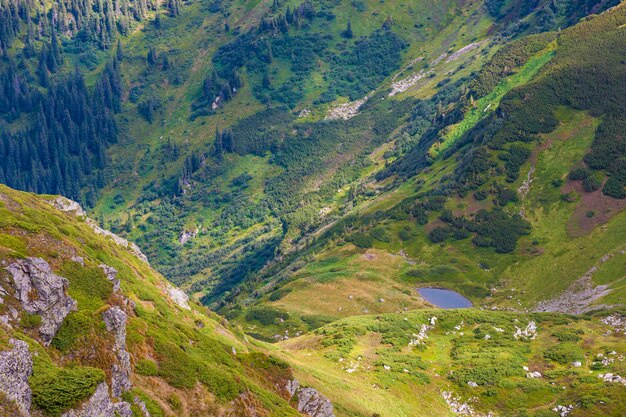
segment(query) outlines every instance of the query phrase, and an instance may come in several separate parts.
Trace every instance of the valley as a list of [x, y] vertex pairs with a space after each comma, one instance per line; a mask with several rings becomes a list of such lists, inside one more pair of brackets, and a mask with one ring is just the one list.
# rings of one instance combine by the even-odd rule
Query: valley
[[[626, 414], [626, 100], [626, 6], [617, 0], [350, 0], [121, 0], [98, 2], [8, 0], [0, 4], [0, 185], [0, 274], [0, 369], [11, 378], [0, 380], [0, 411], [19, 417], [277, 416], [620, 416]], [[57, 283], [68, 311], [59, 312], [52, 332], [40, 282], [42, 276]], [[21, 293], [24, 282], [33, 287], [28, 296]]]

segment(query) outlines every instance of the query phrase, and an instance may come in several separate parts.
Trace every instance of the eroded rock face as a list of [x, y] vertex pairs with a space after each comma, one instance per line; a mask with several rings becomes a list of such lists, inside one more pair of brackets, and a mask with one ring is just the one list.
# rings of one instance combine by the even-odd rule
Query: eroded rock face
[[16, 298], [20, 301], [25, 311], [31, 314], [37, 314], [41, 316], [42, 322], [39, 332], [44, 344], [48, 346], [58, 330], [66, 316], [78, 307], [76, 301], [65, 293], [69, 285], [68, 280], [53, 273], [48, 263], [40, 258], [26, 258], [12, 264], [6, 268], [13, 278]]
[[95, 392], [90, 399], [83, 404], [80, 408], [66, 412], [60, 417], [117, 417], [117, 415], [124, 417], [132, 417], [131, 405], [126, 402], [120, 402], [114, 403], [111, 399], [109, 395], [108, 385], [104, 382], [97, 387]]
[[32, 398], [32, 392], [28, 383], [28, 379], [32, 373], [32, 357], [27, 344], [21, 340], [11, 339], [10, 342], [13, 347], [11, 351], [0, 352], [0, 390], [8, 398], [14, 401], [20, 411], [26, 416], [30, 415], [30, 410]]
[[126, 349], [126, 326], [127, 316], [125, 312], [118, 307], [113, 307], [102, 314], [107, 330], [113, 333], [115, 337], [115, 344], [113, 348], [119, 362], [113, 364], [112, 373], [112, 395], [116, 398], [121, 398], [122, 394], [132, 388], [132, 384], [130, 378], [131, 371], [130, 356]]
[[292, 396], [296, 395], [298, 402], [297, 410], [311, 417], [334, 417], [334, 409], [332, 403], [315, 389], [310, 387], [300, 388], [299, 383], [295, 378], [287, 383], [286, 389]]

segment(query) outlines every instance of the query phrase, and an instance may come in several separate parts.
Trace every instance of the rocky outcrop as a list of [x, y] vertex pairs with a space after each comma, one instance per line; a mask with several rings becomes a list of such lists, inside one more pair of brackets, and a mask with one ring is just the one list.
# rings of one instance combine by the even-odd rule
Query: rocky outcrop
[[28, 379], [32, 373], [33, 364], [31, 354], [28, 345], [21, 340], [11, 339], [10, 342], [13, 347], [11, 351], [0, 352], [0, 391], [9, 399], [14, 401], [20, 411], [26, 416], [30, 415], [30, 410], [32, 398], [32, 392], [28, 383]]
[[60, 417], [117, 417], [118, 415], [122, 417], [132, 417], [131, 405], [125, 402], [113, 402], [109, 395], [108, 385], [104, 382], [97, 386], [97, 388], [95, 392], [80, 408], [66, 412]]
[[181, 234], [179, 238], [179, 243], [182, 245], [189, 241], [197, 236], [199, 232], [199, 228], [194, 229], [196, 230], [184, 230]]
[[141, 412], [143, 417], [151, 417], [151, 415], [144, 401], [142, 400], [137, 396], [135, 396], [133, 401], [139, 408]]
[[100, 264], [99, 266], [104, 272], [107, 278], [113, 285], [113, 291], [115, 292], [119, 292], [120, 290], [120, 282], [118, 278], [117, 280], [117, 275], [118, 271], [116, 269], [105, 264]]
[[76, 310], [77, 304], [66, 292], [70, 281], [53, 273], [48, 263], [40, 258], [26, 258], [9, 265], [6, 269], [13, 277], [16, 298], [20, 301], [25, 311], [31, 314], [37, 314], [41, 316], [42, 322], [39, 333], [45, 345], [49, 345], [65, 318], [72, 310]]
[[300, 388], [299, 383], [295, 378], [287, 383], [286, 389], [290, 393], [291, 397], [296, 396], [297, 400], [297, 410], [302, 413], [311, 417], [334, 417], [334, 409], [332, 403], [315, 389], [310, 387]]
[[94, 231], [97, 234], [112, 238], [118, 245], [128, 248], [132, 252], [141, 260], [146, 263], [149, 263], [147, 258], [136, 244], [129, 241], [109, 231], [102, 228], [93, 220], [87, 217], [85, 212], [77, 202], [61, 196], [59, 196], [50, 202], [57, 209], [66, 212], [73, 212], [77, 216], [84, 217], [86, 222]]
[[116, 398], [121, 398], [122, 394], [132, 388], [132, 384], [130, 380], [131, 369], [130, 360], [130, 356], [126, 349], [126, 326], [127, 316], [125, 312], [118, 307], [113, 307], [102, 314], [107, 330], [113, 333], [115, 337], [115, 344], [112, 349], [116, 354], [119, 363], [113, 363], [112, 374], [112, 395]]
[[190, 310], [189, 301], [189, 297], [185, 292], [180, 289], [169, 284], [166, 284], [163, 289], [171, 300], [175, 303], [180, 307], [186, 310]]

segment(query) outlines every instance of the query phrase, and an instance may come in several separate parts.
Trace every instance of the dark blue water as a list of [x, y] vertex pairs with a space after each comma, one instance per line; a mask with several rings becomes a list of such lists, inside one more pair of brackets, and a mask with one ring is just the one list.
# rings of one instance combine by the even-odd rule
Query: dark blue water
[[432, 288], [419, 288], [417, 290], [422, 297], [427, 301], [436, 306], [444, 309], [465, 308], [472, 307], [472, 303], [460, 294], [452, 290]]

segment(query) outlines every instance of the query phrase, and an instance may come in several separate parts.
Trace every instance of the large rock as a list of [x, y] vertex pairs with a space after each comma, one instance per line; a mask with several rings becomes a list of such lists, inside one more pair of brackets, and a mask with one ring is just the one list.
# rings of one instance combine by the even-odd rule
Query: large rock
[[108, 280], [112, 283], [114, 292], [119, 292], [120, 290], [120, 282], [117, 276], [118, 271], [114, 268], [105, 264], [100, 264], [99, 266], [104, 272]]
[[27, 344], [21, 340], [11, 339], [10, 342], [14, 348], [10, 351], [0, 352], [0, 391], [9, 399], [14, 401], [21, 413], [26, 416], [30, 415], [30, 410], [32, 398], [32, 391], [28, 384], [28, 379], [32, 373], [33, 364], [31, 354]]
[[109, 395], [108, 385], [104, 382], [97, 386], [97, 388], [92, 397], [84, 403], [77, 409], [66, 412], [60, 417], [118, 417], [118, 415], [122, 417], [132, 417], [131, 405], [126, 402], [113, 402]]
[[288, 381], [286, 388], [292, 397], [296, 394], [298, 402], [297, 408], [299, 412], [303, 413], [311, 417], [334, 417], [334, 409], [332, 403], [315, 389], [310, 387], [300, 388], [298, 381], [295, 379]]
[[72, 310], [76, 310], [77, 304], [66, 292], [69, 285], [68, 280], [53, 273], [48, 263], [40, 258], [26, 258], [15, 262], [6, 268], [13, 278], [16, 298], [20, 301], [25, 311], [31, 314], [37, 314], [41, 316], [42, 322], [39, 332], [44, 344], [48, 346], [66, 317]]
[[114, 398], [121, 398], [122, 394], [132, 388], [132, 384], [130, 378], [131, 371], [130, 356], [126, 349], [126, 326], [127, 316], [125, 312], [118, 307], [112, 307], [102, 314], [107, 330], [113, 333], [115, 337], [115, 344], [113, 348], [119, 362], [113, 364], [112, 373], [112, 393]]

